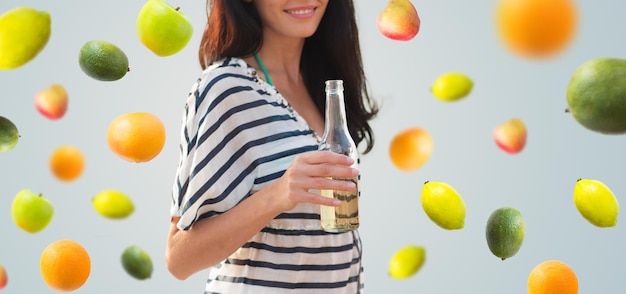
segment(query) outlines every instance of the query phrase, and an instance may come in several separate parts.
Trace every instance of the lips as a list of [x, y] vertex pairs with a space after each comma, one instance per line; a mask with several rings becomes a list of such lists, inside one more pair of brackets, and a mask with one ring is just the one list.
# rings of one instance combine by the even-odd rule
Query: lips
[[300, 7], [289, 9], [284, 10], [286, 13], [296, 18], [307, 18], [313, 16], [315, 12], [316, 8], [315, 6], [311, 6], [309, 7]]

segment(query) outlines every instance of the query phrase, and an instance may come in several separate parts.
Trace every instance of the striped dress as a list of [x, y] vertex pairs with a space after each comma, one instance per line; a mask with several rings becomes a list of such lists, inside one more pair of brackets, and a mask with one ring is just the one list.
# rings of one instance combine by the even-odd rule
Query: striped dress
[[[228, 58], [215, 63], [205, 70], [192, 88], [185, 105], [181, 131], [180, 158], [172, 194], [171, 215], [181, 217], [177, 225], [180, 230], [190, 230], [196, 221], [215, 216], [227, 211], [254, 193], [281, 177], [297, 154], [318, 150], [319, 139], [303, 119], [289, 105], [273, 87], [259, 78], [255, 70], [242, 59]], [[281, 214], [224, 261], [209, 270], [205, 293], [363, 293], [363, 272], [361, 262], [361, 242], [357, 231], [342, 233], [326, 233], [320, 228], [319, 205], [299, 204], [292, 210]]]

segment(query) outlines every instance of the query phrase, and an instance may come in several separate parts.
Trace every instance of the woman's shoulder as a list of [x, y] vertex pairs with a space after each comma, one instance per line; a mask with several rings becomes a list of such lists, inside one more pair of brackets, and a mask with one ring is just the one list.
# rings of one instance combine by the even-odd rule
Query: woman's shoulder
[[203, 70], [201, 76], [205, 79], [212, 79], [217, 78], [224, 75], [229, 76], [246, 76], [252, 78], [254, 75], [253, 69], [246, 63], [246, 61], [240, 58], [236, 58], [225, 58], [216, 61], [211, 64]]

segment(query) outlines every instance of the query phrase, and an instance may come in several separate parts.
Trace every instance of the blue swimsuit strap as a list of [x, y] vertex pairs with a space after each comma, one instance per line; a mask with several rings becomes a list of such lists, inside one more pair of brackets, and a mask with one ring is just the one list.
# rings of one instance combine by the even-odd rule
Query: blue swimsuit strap
[[254, 54], [255, 59], [259, 65], [260, 68], [264, 75], [266, 79], [267, 83], [273, 86], [273, 84], [267, 71], [264, 65], [259, 57], [257, 53]]

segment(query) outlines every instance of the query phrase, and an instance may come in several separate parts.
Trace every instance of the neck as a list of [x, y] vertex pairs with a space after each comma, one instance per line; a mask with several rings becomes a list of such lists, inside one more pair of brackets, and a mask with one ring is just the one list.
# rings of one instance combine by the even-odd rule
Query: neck
[[265, 67], [268, 73], [273, 81], [282, 80], [292, 83], [296, 83], [300, 81], [300, 64], [301, 54], [304, 43], [304, 39], [295, 40], [291, 40], [291, 42], [272, 42], [270, 38], [269, 40], [264, 40], [263, 47], [259, 50], [258, 55]]

